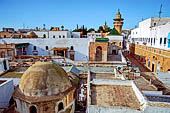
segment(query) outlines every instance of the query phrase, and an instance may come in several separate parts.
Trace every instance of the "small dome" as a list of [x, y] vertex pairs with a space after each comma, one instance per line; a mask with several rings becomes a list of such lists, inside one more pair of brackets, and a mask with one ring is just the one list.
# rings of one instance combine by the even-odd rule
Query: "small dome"
[[29, 96], [46, 96], [51, 95], [58, 94], [65, 91], [70, 88], [72, 87], [71, 83], [66, 72], [65, 72], [63, 68], [59, 67], [58, 65], [50, 62], [37, 62], [34, 64], [26, 70], [21, 78], [19, 85], [19, 88], [24, 95]]

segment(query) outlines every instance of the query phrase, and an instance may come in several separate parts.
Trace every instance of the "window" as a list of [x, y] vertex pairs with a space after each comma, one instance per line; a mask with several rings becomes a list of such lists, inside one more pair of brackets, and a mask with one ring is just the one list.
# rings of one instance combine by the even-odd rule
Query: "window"
[[150, 68], [150, 61], [148, 61], [148, 68]]
[[63, 103], [61, 101], [58, 105], [58, 111], [62, 111], [60, 110], [64, 109]]
[[156, 23], [154, 23], [154, 26], [156, 26]]
[[160, 46], [162, 43], [162, 38], [160, 38]]
[[152, 43], [152, 37], [151, 39], [151, 45]]
[[63, 38], [65, 38], [65, 35], [63, 35]]
[[61, 35], [59, 35], [59, 38], [61, 38]]
[[160, 72], [160, 61], [158, 61], [157, 68], [157, 72]]
[[72, 46], [71, 45], [70, 50], [74, 50], [74, 47]]
[[37, 108], [34, 106], [32, 106], [29, 108], [30, 112], [31, 113], [37, 113]]
[[166, 38], [164, 38], [164, 44], [166, 44]]
[[55, 35], [53, 35], [53, 38], [55, 38]]
[[36, 50], [37, 49], [36, 46], [33, 46], [33, 50]]
[[155, 37], [154, 39], [154, 45], [155, 43]]
[[46, 38], [46, 34], [43, 34], [43, 38]]
[[46, 46], [46, 50], [48, 50], [48, 46]]

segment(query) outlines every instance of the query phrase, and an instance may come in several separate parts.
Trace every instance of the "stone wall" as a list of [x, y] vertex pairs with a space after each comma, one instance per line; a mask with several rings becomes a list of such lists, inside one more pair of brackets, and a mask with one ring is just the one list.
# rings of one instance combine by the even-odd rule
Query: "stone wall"
[[107, 60], [108, 46], [108, 42], [90, 42], [89, 53], [89, 61], [96, 61], [96, 49], [97, 47], [101, 47], [102, 49], [102, 61], [106, 62]]
[[[168, 71], [169, 68], [170, 70], [170, 51], [156, 48], [150, 47], [144, 46], [146, 45], [131, 44], [130, 48], [130, 52], [133, 56], [134, 53], [135, 57], [140, 61], [138, 62], [143, 62], [144, 65], [144, 58], [142, 61], [142, 56], [143, 58], [145, 57], [146, 62], [145, 66], [152, 71], [152, 64], [154, 64], [154, 71], [152, 72], [164, 72]], [[150, 66], [148, 66], [149, 60], [150, 62]]]

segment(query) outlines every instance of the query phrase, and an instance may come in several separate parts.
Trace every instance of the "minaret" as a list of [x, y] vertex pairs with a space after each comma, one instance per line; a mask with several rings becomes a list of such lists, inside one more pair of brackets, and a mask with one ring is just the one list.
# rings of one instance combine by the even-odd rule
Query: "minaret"
[[105, 21], [103, 28], [105, 30], [107, 28], [108, 28], [107, 22]]
[[115, 19], [113, 19], [114, 21], [113, 25], [114, 23], [114, 27], [121, 35], [122, 29], [122, 27], [124, 23], [123, 20], [125, 19], [121, 18], [120, 10], [118, 8], [118, 12]]

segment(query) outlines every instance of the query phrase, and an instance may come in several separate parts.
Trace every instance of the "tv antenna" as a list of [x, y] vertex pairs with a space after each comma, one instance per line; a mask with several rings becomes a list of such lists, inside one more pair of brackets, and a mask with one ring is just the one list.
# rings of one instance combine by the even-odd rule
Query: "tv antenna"
[[159, 14], [159, 18], [161, 18], [162, 10], [162, 5], [161, 3]]

